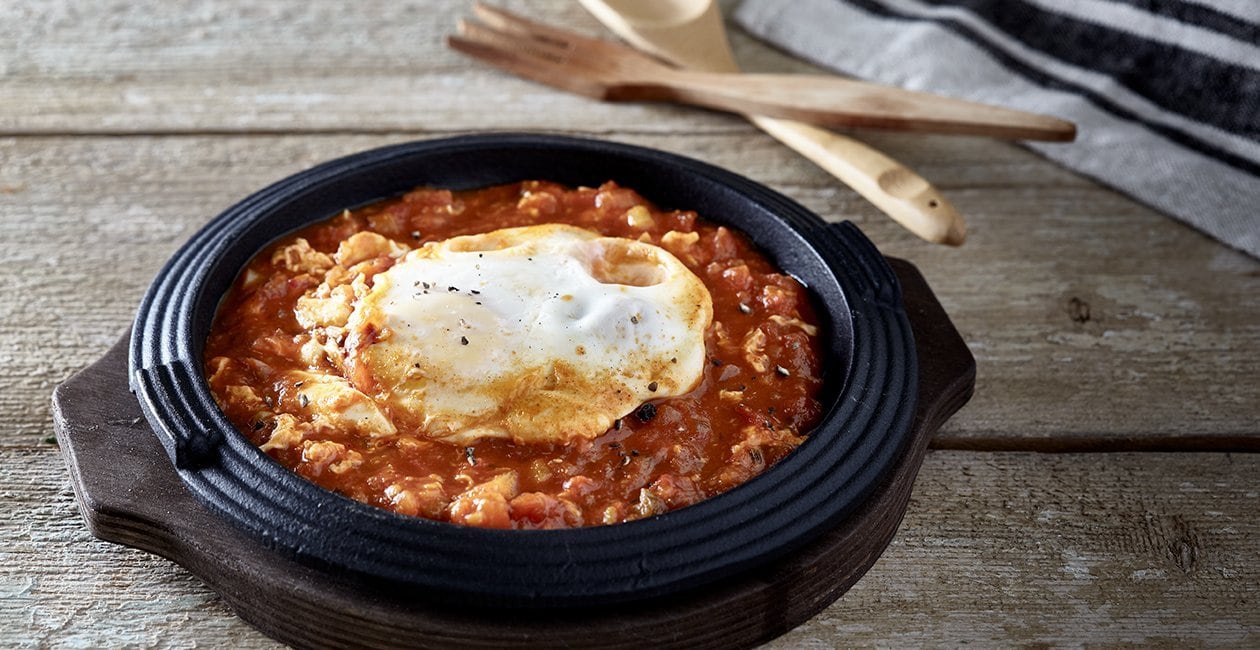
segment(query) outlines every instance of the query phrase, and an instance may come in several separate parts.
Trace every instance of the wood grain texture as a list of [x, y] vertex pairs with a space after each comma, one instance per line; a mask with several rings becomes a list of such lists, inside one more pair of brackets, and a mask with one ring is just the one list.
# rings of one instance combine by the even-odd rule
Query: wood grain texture
[[[444, 38], [467, 11], [466, 3], [373, 0], [352, 3], [281, 1], [254, 3], [188, 2], [175, 7], [160, 0], [120, 3], [6, 2], [0, 9], [0, 41], [8, 44], [0, 53], [0, 91], [7, 99], [0, 107], [0, 133], [139, 133], [203, 131], [246, 132], [321, 130], [359, 132], [464, 130], [496, 125], [502, 128], [552, 128], [560, 115], [566, 128], [602, 131], [619, 124], [650, 131], [730, 129], [737, 119], [717, 120], [701, 111], [640, 105], [617, 107], [561, 93], [470, 62], [444, 46]], [[599, 31], [595, 20], [566, 2], [516, 2], [502, 5], [592, 33]]]
[[[1247, 647], [1260, 643], [1260, 608], [1256, 607], [1260, 568], [1255, 561], [1255, 541], [1260, 534], [1260, 456], [1216, 454], [1078, 454], [1054, 455], [941, 451], [928, 454], [899, 535], [869, 573], [846, 596], [809, 622], [770, 645], [779, 648], [890, 645], [954, 645], [965, 642], [1001, 644], [1153, 643]], [[277, 647], [238, 619], [204, 585], [167, 561], [90, 538], [75, 508], [64, 464], [53, 445], [30, 449], [0, 449], [5, 515], [1, 518], [0, 629], [12, 647], [227, 646], [243, 648]]]
[[[771, 645], [784, 648], [880, 643], [901, 646], [962, 644], [1074, 646], [1078, 644], [1253, 647], [1260, 642], [1260, 610], [1257, 599], [1260, 571], [1254, 559], [1255, 513], [1260, 506], [1260, 457], [1249, 455], [1092, 454], [1086, 455], [987, 454], [938, 452], [928, 457], [900, 535], [871, 573], [834, 607]], [[984, 538], [974, 538], [969, 531], [983, 528]]]
[[[75, 510], [64, 465], [52, 444], [49, 396], [57, 383], [99, 357], [126, 328], [141, 293], [170, 251], [213, 215], [255, 189], [323, 159], [382, 144], [465, 131], [526, 129], [605, 137], [674, 151], [721, 165], [781, 190], [830, 220], [852, 219], [887, 253], [910, 259], [922, 270], [978, 359], [977, 394], [936, 439], [937, 447], [983, 450], [929, 453], [906, 519], [888, 552], [846, 597], [772, 647], [1079, 644], [1260, 645], [1260, 599], [1257, 456], [1212, 453], [1066, 454], [991, 453], [1011, 449], [1255, 449], [1260, 427], [1260, 263], [1016, 147], [981, 139], [864, 134], [859, 136], [929, 178], [969, 220], [968, 243], [956, 251], [922, 243], [823, 172], [734, 117], [665, 106], [608, 105], [559, 93], [464, 61], [439, 45], [464, 3], [430, 1], [92, 2], [14, 0], [0, 4], [0, 299], [0, 646], [11, 647], [277, 647], [238, 619], [202, 583], [163, 559], [91, 539]], [[503, 0], [503, 6], [590, 33], [602, 31], [576, 4], [559, 0]], [[736, 33], [732, 43], [745, 69], [767, 72], [817, 72]]]

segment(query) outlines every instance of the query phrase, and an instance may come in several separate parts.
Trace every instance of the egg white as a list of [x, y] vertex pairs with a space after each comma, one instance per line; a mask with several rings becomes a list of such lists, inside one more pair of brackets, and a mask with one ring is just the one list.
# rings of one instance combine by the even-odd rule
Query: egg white
[[574, 226], [552, 224], [513, 228], [430, 243], [405, 255], [395, 266], [376, 276], [371, 290], [357, 302], [348, 323], [347, 351], [355, 385], [385, 407], [400, 430], [462, 443], [488, 437], [510, 438], [519, 443], [560, 442], [597, 436], [646, 400], [685, 394], [699, 383], [705, 361], [704, 337], [712, 319], [712, 300], [704, 284], [668, 251], [648, 243], [600, 235]]

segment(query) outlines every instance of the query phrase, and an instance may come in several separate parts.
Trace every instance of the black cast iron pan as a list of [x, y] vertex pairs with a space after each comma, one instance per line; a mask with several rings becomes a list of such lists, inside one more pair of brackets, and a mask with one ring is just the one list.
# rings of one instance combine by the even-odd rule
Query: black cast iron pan
[[[470, 640], [545, 640], [528, 631], [549, 620], [554, 642], [601, 623], [614, 630], [626, 616], [661, 626], [662, 639], [763, 639], [817, 612], [856, 580], [891, 539], [930, 434], [967, 399], [973, 384], [974, 362], [917, 272], [900, 261], [892, 267], [851, 224], [827, 224], [785, 197], [730, 173], [689, 159], [626, 145], [546, 136], [488, 135], [414, 143], [376, 150], [324, 164], [265, 189], [216, 218], [173, 257], [145, 297], [132, 332], [127, 370], [122, 370], [120, 349], [62, 387], [55, 396], [58, 428], [85, 515], [97, 535], [170, 556], [208, 580], [247, 619], [279, 638], [307, 644], [327, 642], [272, 614], [277, 608], [340, 612], [356, 643], [391, 645], [398, 630]], [[611, 178], [666, 208], [686, 208], [744, 231], [781, 266], [810, 286], [826, 325], [827, 378], [823, 398], [830, 410], [810, 439], [788, 458], [741, 487], [696, 505], [641, 522], [566, 531], [490, 531], [403, 517], [348, 500], [310, 484], [276, 464], [234, 431], [214, 406], [201, 375], [201, 348], [217, 302], [243, 264], [266, 243], [311, 221], [424, 184], [463, 190], [530, 178], [593, 186]], [[722, 600], [746, 608], [735, 620], [708, 610]], [[102, 392], [122, 393], [124, 374], [139, 400], [101, 400]], [[128, 464], [140, 481], [122, 492], [115, 471]], [[616, 638], [648, 640], [643, 630]]]

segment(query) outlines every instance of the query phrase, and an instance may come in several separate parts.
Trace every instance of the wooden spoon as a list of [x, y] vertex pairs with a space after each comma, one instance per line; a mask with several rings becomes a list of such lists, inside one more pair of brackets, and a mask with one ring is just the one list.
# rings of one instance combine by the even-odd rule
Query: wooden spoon
[[[761, 116], [747, 116], [757, 126], [838, 178], [910, 231], [927, 241], [956, 246], [965, 241], [965, 224], [961, 215], [930, 183], [902, 164], [862, 143], [834, 132], [798, 122]], [[728, 42], [719, 10], [715, 0], [580, 0], [581, 4], [607, 27], [634, 46], [684, 67], [716, 72], [737, 72], [738, 68]]]

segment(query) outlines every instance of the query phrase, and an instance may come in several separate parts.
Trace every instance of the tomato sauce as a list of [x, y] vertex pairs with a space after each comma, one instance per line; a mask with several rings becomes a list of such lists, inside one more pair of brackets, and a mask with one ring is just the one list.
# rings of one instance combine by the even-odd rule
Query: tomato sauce
[[[274, 243], [249, 262], [222, 303], [206, 345], [206, 373], [215, 398], [235, 427], [280, 463], [317, 484], [359, 501], [404, 514], [470, 525], [506, 528], [556, 528], [609, 524], [656, 515], [695, 503], [747, 481], [794, 450], [820, 418], [821, 356], [816, 317], [804, 287], [778, 269], [741, 234], [703, 220], [690, 210], [659, 210], [634, 191], [609, 182], [597, 188], [570, 188], [542, 180], [468, 191], [423, 188], [313, 224]], [[311, 344], [322, 335], [302, 326], [294, 313], [300, 300], [339, 275], [352, 274], [366, 282], [395, 263], [396, 257], [369, 254], [349, 268], [334, 262], [340, 245], [358, 232], [377, 232], [397, 247], [412, 248], [451, 237], [542, 223], [572, 224], [606, 235], [646, 240], [670, 251], [703, 281], [713, 298], [714, 320], [705, 337], [708, 362], [697, 388], [684, 395], [645, 402], [598, 438], [563, 443], [520, 445], [498, 438], [461, 446], [425, 437], [424, 432], [399, 429], [393, 436], [368, 436], [329, 425], [330, 418], [297, 403], [295, 382], [283, 378], [287, 369], [336, 374], [338, 365], [310, 357]]]

